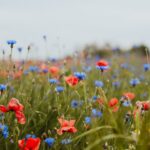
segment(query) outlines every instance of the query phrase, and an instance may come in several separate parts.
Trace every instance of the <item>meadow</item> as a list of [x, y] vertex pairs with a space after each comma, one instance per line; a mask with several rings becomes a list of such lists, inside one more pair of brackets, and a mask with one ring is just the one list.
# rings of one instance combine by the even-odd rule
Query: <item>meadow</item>
[[125, 150], [133, 150], [137, 149], [146, 150], [150, 149], [150, 69], [149, 58], [130, 53], [122, 54], [115, 52], [111, 57], [101, 58], [101, 56], [92, 56], [92, 57], [81, 55], [81, 53], [77, 53], [73, 56], [60, 59], [50, 59], [46, 61], [39, 61], [26, 59], [23, 61], [14, 61], [12, 58], [13, 48], [15, 44], [11, 42], [9, 44], [11, 49], [10, 56], [7, 60], [4, 59], [0, 61], [0, 146], [0, 150], [46, 150], [50, 149], [55, 150]]

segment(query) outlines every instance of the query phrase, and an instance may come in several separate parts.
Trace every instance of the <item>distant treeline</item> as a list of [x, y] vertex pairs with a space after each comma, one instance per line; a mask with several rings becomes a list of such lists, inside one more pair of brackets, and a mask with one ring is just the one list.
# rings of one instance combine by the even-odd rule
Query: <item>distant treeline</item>
[[96, 55], [103, 57], [110, 57], [114, 54], [116, 54], [114, 53], [122, 55], [128, 53], [129, 53], [138, 55], [143, 56], [149, 55], [150, 54], [150, 50], [149, 49], [146, 45], [142, 44], [137, 46], [134, 46], [127, 50], [126, 49], [122, 49], [118, 47], [112, 48], [108, 43], [107, 45], [101, 48], [95, 45], [90, 45], [86, 46], [83, 50], [85, 56], [89, 54], [93, 56], [97, 56]]

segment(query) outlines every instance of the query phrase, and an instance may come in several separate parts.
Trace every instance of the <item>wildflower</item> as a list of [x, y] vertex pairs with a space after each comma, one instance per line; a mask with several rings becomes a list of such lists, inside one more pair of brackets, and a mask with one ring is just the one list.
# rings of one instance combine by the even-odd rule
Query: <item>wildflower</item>
[[105, 84], [101, 81], [97, 80], [95, 82], [95, 86], [98, 87], [103, 87], [104, 85]]
[[86, 124], [90, 124], [91, 122], [91, 117], [85, 117], [85, 122]]
[[91, 98], [95, 101], [96, 101], [98, 97], [98, 95], [97, 97], [96, 95]]
[[23, 74], [26, 75], [30, 74], [29, 73], [29, 70], [24, 70]]
[[65, 80], [68, 85], [73, 86], [77, 85], [79, 80], [76, 76], [71, 76], [73, 75], [66, 77]]
[[14, 40], [8, 40], [7, 42], [8, 46], [9, 44], [12, 49], [15, 43], [16, 45], [16, 41]]
[[131, 102], [132, 101], [125, 101], [121, 104], [126, 107], [133, 105], [131, 103]]
[[18, 51], [21, 52], [22, 52], [22, 47], [18, 47]]
[[133, 79], [131, 79], [130, 82], [131, 85], [134, 86], [135, 86], [140, 83], [140, 80], [137, 78]]
[[109, 66], [107, 61], [103, 60], [101, 60], [96, 63], [96, 68], [100, 70], [101, 70], [102, 73], [104, 70], [108, 70]]
[[109, 102], [108, 104], [110, 108], [111, 107], [113, 112], [119, 111], [118, 110], [119, 108], [117, 104], [119, 103], [117, 102], [119, 102], [117, 98], [112, 98]]
[[133, 100], [135, 98], [135, 94], [131, 92], [128, 92], [123, 94], [123, 98], [129, 100]]
[[84, 66], [82, 67], [83, 71], [88, 72], [90, 72], [92, 68], [89, 66]]
[[29, 69], [30, 72], [38, 72], [39, 70], [38, 66], [30, 66]]
[[64, 91], [64, 87], [60, 86], [57, 86], [55, 89], [55, 91], [59, 93]]
[[47, 138], [43, 141], [50, 147], [52, 147], [53, 143], [54, 145], [55, 139], [53, 138]]
[[111, 84], [116, 88], [118, 88], [120, 86], [120, 82], [118, 81], [116, 81]]
[[46, 41], [47, 40], [47, 36], [45, 35], [43, 35], [43, 39]]
[[18, 145], [20, 150], [39, 150], [41, 139], [39, 138], [34, 138], [30, 137], [27, 139], [18, 140]]
[[146, 71], [150, 70], [150, 64], [144, 64], [143, 66], [145, 71]]
[[2, 95], [3, 91], [5, 91], [7, 87], [6, 85], [2, 84], [0, 84], [0, 91]]
[[56, 75], [59, 73], [59, 68], [55, 66], [51, 66], [53, 67], [50, 67], [49, 72], [53, 75], [55, 76]]
[[98, 118], [102, 117], [102, 112], [96, 109], [92, 109], [92, 116], [95, 117], [100, 117]]
[[145, 111], [150, 110], [150, 101], [137, 101], [136, 104], [137, 108], [141, 108], [140, 109]]
[[116, 105], [117, 103], [118, 105], [118, 99], [116, 98], [112, 98], [109, 102], [109, 106], [112, 107]]
[[63, 118], [59, 118], [58, 120], [60, 124], [61, 128], [60, 126], [60, 129], [57, 130], [57, 132], [60, 136], [61, 135], [65, 132], [76, 133], [77, 131], [78, 130], [74, 127], [75, 121], [76, 120], [71, 120], [67, 121], [69, 120], [64, 120]]
[[52, 84], [57, 84], [58, 82], [58, 80], [54, 78], [50, 79], [48, 79], [49, 83]]
[[144, 111], [145, 110], [150, 110], [150, 101], [146, 101], [142, 103]]
[[127, 63], [123, 63], [122, 65], [121, 63], [121, 68], [126, 69], [128, 69], [128, 64]]
[[8, 126], [6, 125], [4, 125], [0, 123], [0, 129], [2, 132], [2, 134], [5, 139], [8, 138], [9, 132], [8, 130]]
[[81, 106], [82, 104], [82, 102], [81, 101], [73, 100], [72, 99], [71, 106], [73, 108], [77, 108]]
[[21, 78], [23, 72], [24, 71], [20, 70], [19, 71], [14, 73], [13, 75], [14, 79], [18, 79]]
[[74, 75], [75, 76], [80, 80], [84, 80], [86, 78], [86, 74], [83, 72], [75, 72]]
[[102, 105], [103, 107], [104, 101], [104, 100], [100, 98], [98, 98], [97, 101], [101, 107]]
[[61, 145], [62, 144], [66, 145], [71, 143], [71, 139], [64, 139], [61, 141]]
[[40, 67], [43, 73], [47, 73], [48, 71], [48, 66], [47, 66], [44, 64], [43, 63]]
[[19, 102], [20, 101], [15, 98], [12, 98], [9, 102], [7, 106], [8, 107], [6, 107], [2, 105], [0, 105], [0, 111], [4, 112], [5, 113], [10, 111], [14, 111], [15, 113], [15, 115], [18, 121], [18, 123], [23, 124], [25, 124], [26, 120], [25, 116], [23, 112], [24, 106]]

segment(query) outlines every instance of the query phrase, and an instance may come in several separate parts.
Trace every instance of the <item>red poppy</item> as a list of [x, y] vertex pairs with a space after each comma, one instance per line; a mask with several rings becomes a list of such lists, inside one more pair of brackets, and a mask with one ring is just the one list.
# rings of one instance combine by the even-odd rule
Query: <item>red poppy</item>
[[0, 105], [0, 111], [4, 113], [8, 111], [7, 107], [6, 107], [2, 105]]
[[57, 75], [59, 72], [59, 68], [54, 66], [52, 66], [52, 68], [51, 66], [49, 70], [52, 75]]
[[30, 138], [26, 139], [23, 139], [18, 141], [18, 145], [20, 150], [39, 150], [41, 139], [39, 138]]
[[0, 105], [0, 111], [4, 112], [5, 113], [10, 111], [14, 111], [15, 113], [15, 115], [18, 121], [18, 123], [23, 124], [25, 124], [26, 120], [25, 116], [23, 112], [24, 106], [20, 103], [18, 99], [14, 98], [12, 98], [9, 102], [7, 107], [6, 107], [2, 105]]
[[116, 105], [117, 103], [118, 105], [118, 99], [116, 98], [112, 98], [109, 102], [109, 106], [112, 107]]
[[71, 120], [69, 121], [62, 119], [64, 118], [59, 118], [58, 120], [60, 124], [61, 128], [57, 130], [57, 132], [60, 136], [61, 135], [65, 132], [69, 132], [73, 133], [77, 132], [77, 130], [74, 126], [75, 122], [75, 120]]
[[124, 93], [123, 96], [125, 96], [127, 99], [132, 100], [135, 98], [135, 94], [130, 92], [126, 92], [128, 93]]
[[148, 102], [143, 102], [143, 109], [146, 110], [150, 110], [150, 101], [146, 101]]
[[76, 76], [71, 76], [73, 75], [66, 77], [65, 80], [66, 81], [68, 85], [73, 86], [77, 85], [79, 80]]
[[9, 101], [8, 106], [8, 110], [15, 111], [23, 111], [24, 107], [19, 101], [18, 99], [14, 98], [13, 98]]
[[109, 101], [108, 105], [111, 107], [113, 112], [117, 112], [119, 108], [119, 106], [117, 105], [119, 101], [118, 100], [117, 98], [113, 98]]
[[104, 100], [100, 98], [98, 98], [97, 101], [101, 107], [104, 103]]
[[13, 77], [16, 79], [20, 79], [23, 73], [21, 70], [19, 71], [15, 73], [14, 73]]
[[104, 60], [101, 60], [97, 62], [96, 65], [100, 67], [103, 66], [108, 66], [108, 62]]

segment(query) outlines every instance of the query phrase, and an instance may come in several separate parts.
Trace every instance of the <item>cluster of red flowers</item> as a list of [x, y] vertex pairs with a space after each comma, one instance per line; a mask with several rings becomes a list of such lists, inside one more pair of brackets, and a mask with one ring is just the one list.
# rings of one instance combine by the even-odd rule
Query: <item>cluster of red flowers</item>
[[3, 105], [0, 105], [0, 111], [2, 111], [4, 113], [11, 111], [13, 111], [14, 112], [16, 117], [18, 121], [18, 123], [23, 124], [25, 124], [26, 120], [24, 113], [23, 114], [24, 107], [19, 101], [18, 99], [14, 98], [12, 98], [9, 102], [7, 106], [7, 107]]
[[74, 126], [75, 122], [75, 120], [71, 120], [69, 121], [62, 118], [59, 118], [58, 120], [60, 124], [61, 128], [60, 126], [60, 129], [57, 130], [57, 132], [60, 136], [61, 135], [65, 132], [69, 132], [73, 133], [77, 132], [77, 130]]
[[78, 84], [79, 80], [76, 76], [71, 76], [73, 75], [66, 77], [65, 78], [66, 83], [70, 86], [74, 86]]
[[19, 149], [22, 150], [39, 150], [41, 139], [39, 138], [33, 138], [31, 137], [27, 139], [23, 139], [18, 141]]

